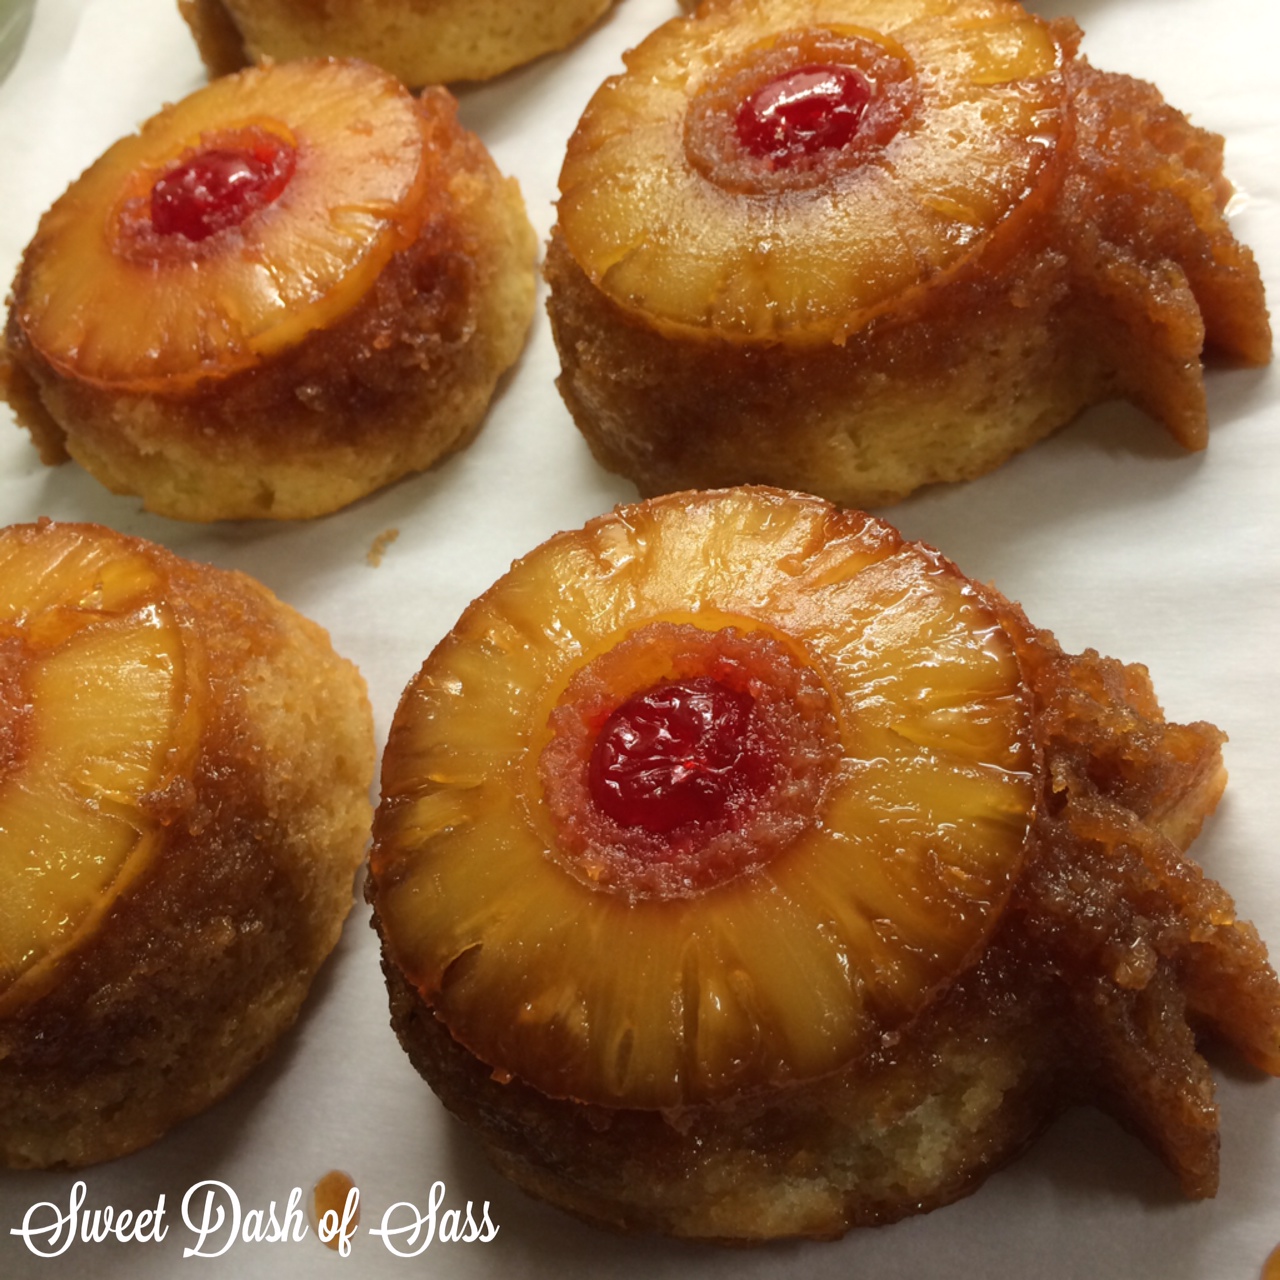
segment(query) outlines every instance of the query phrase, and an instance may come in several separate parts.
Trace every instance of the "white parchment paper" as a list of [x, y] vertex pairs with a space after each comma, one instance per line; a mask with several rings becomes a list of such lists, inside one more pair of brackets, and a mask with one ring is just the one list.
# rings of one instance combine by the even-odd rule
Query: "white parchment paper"
[[[1006, 1280], [1114, 1277], [1120, 1280], [1253, 1280], [1280, 1235], [1280, 1086], [1228, 1060], [1219, 1062], [1223, 1168], [1217, 1200], [1187, 1204], [1155, 1157], [1101, 1115], [1068, 1115], [1026, 1156], [963, 1203], [893, 1227], [855, 1233], [842, 1241], [733, 1252], [603, 1234], [530, 1200], [496, 1175], [410, 1067], [391, 1033], [368, 910], [359, 904], [298, 1025], [271, 1060], [227, 1101], [140, 1154], [77, 1174], [0, 1173], [0, 1277], [186, 1277], [635, 1277]], [[1276, 657], [1280, 623], [1280, 381], [1274, 369], [1210, 373], [1210, 449], [1189, 456], [1132, 408], [1106, 405], [983, 481], [924, 493], [886, 513], [908, 534], [939, 546], [973, 577], [993, 581], [1068, 646], [1146, 662], [1171, 718], [1213, 720], [1229, 733], [1230, 790], [1196, 852], [1275, 946], [1280, 944], [1280, 805]], [[529, 548], [635, 494], [593, 463], [552, 386], [558, 365], [541, 306], [529, 345], [474, 444], [458, 457], [322, 521], [193, 527], [144, 514], [136, 500], [112, 496], [74, 465], [48, 470], [0, 406], [0, 524], [50, 516], [98, 521], [205, 561], [246, 570], [321, 624], [368, 678], [381, 741], [402, 688], [466, 604]], [[110, 143], [205, 78], [173, 0], [40, 0], [21, 56], [0, 91], [0, 276], [8, 281], [43, 209]], [[1280, 93], [1275, 72], [1280, 18], [1265, 0], [1078, 0], [1031, 0], [1042, 14], [1072, 12], [1086, 30], [1085, 52], [1097, 66], [1154, 80], [1172, 103], [1226, 137], [1236, 231], [1257, 253], [1272, 298], [1280, 298]], [[572, 50], [461, 93], [462, 116], [521, 183], [537, 230], [546, 237], [564, 144], [591, 92], [649, 30], [678, 11], [676, 0], [624, 0]], [[361, 1188], [362, 1225], [346, 1258], [316, 1241], [230, 1244], [226, 1229], [207, 1238], [203, 1258], [182, 1255], [199, 1242], [180, 1217], [187, 1190], [215, 1180], [234, 1190], [243, 1214], [285, 1204], [331, 1168], [346, 1169]], [[78, 1243], [55, 1260], [36, 1259], [13, 1231], [38, 1201], [67, 1207], [79, 1176], [89, 1209], [152, 1209], [163, 1195], [170, 1229], [161, 1243]], [[488, 1206], [499, 1233], [489, 1244], [434, 1243], [415, 1259], [398, 1258], [368, 1232], [397, 1201], [428, 1208], [436, 1182], [444, 1185], [441, 1209]], [[365, 560], [376, 537], [398, 528], [379, 568]]]

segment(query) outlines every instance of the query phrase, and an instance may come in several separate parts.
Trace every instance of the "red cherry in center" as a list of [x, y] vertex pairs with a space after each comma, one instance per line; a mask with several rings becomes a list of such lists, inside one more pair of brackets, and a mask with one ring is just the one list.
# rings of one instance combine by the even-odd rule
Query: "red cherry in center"
[[691, 823], [712, 823], [724, 818], [736, 801], [763, 791], [770, 773], [766, 750], [751, 731], [754, 699], [749, 692], [733, 689], [711, 676], [662, 683], [627, 700], [610, 715], [597, 736], [589, 762], [588, 782], [593, 802], [618, 824], [663, 835]]
[[210, 147], [198, 153], [164, 173], [152, 187], [149, 205], [153, 230], [162, 235], [178, 235], [198, 242], [226, 228], [242, 224], [251, 214], [273, 202], [282, 194], [294, 171], [297, 151], [288, 143], [268, 134], [248, 147]]
[[782, 168], [805, 156], [812, 156], [823, 150], [843, 147], [856, 134], [873, 91], [865, 77], [852, 67], [836, 64], [802, 66], [767, 83], [743, 102], [736, 113], [735, 124], [739, 142], [751, 154]]

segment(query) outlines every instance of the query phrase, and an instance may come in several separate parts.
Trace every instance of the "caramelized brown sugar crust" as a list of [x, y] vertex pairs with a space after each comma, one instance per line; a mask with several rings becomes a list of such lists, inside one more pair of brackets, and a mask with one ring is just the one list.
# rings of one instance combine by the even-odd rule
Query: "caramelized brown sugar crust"
[[[48, 463], [72, 456], [116, 492], [140, 494], [149, 509], [180, 519], [303, 518], [330, 512], [463, 446], [479, 426], [499, 379], [521, 350], [533, 308], [535, 243], [517, 186], [500, 175], [481, 142], [458, 124], [454, 99], [439, 89], [415, 99], [383, 73], [359, 63], [309, 62], [256, 70], [208, 86], [107, 152], [46, 215], [19, 268], [6, 329], [6, 395]], [[297, 168], [276, 202], [200, 241], [155, 233], [142, 208], [155, 183], [178, 159], [245, 132], [246, 126], [288, 135], [297, 148]], [[102, 238], [93, 231], [106, 206], [112, 233]]]
[[383, 67], [411, 86], [487, 79], [572, 43], [609, 8], [613, 0], [327, 0], [322, 5], [314, 0], [178, 0], [178, 7], [190, 27], [210, 75], [221, 75], [267, 57], [280, 60], [319, 56], [358, 57]]
[[[744, 482], [778, 483], [861, 507], [894, 502], [924, 484], [980, 476], [1099, 401], [1123, 397], [1150, 413], [1187, 449], [1207, 443], [1202, 354], [1258, 365], [1270, 359], [1271, 336], [1258, 268], [1226, 224], [1221, 138], [1193, 126], [1148, 84], [1095, 70], [1075, 53], [1080, 33], [1071, 22], [1046, 23], [1010, 3], [874, 5], [860, 0], [709, 1], [694, 16], [669, 23], [627, 56], [628, 71], [602, 85], [569, 145], [546, 270], [565, 401], [600, 463], [632, 479], [643, 493]], [[776, 168], [743, 152], [733, 130], [734, 110], [759, 80], [813, 61], [866, 67], [898, 122], [810, 161]]]
[[116, 1157], [152, 1142], [177, 1122], [214, 1104], [260, 1062], [293, 1021], [351, 906], [354, 875], [367, 841], [374, 748], [370, 710], [360, 674], [334, 652], [326, 634], [247, 577], [185, 561], [157, 546], [94, 526], [44, 523], [0, 532], [0, 645], [4, 660], [0, 774], [0, 1162], [11, 1167], [79, 1166]]
[[[967, 1193], [1071, 1104], [1104, 1107], [1157, 1151], [1189, 1196], [1212, 1195], [1217, 1179], [1217, 1113], [1197, 1034], [1227, 1041], [1266, 1072], [1280, 1072], [1280, 988], [1256, 933], [1185, 853], [1226, 784], [1216, 728], [1166, 723], [1144, 670], [1090, 654], [1070, 656], [1008, 601], [872, 517], [770, 489], [678, 494], [623, 508], [536, 550], [467, 611], [406, 691], [387, 746], [369, 882], [397, 1034], [416, 1066], [506, 1174], [532, 1193], [602, 1225], [725, 1241], [828, 1235], [930, 1209]], [[819, 738], [832, 726], [838, 749], [800, 823], [754, 861], [723, 857], [721, 828], [684, 829], [668, 848], [593, 814], [590, 768], [555, 750], [566, 706], [599, 729], [604, 710], [583, 685], [613, 688], [613, 702], [698, 666], [726, 677], [719, 642], [748, 649], [761, 683], [773, 683], [775, 644], [822, 686], [830, 715], [797, 712]], [[685, 883], [616, 872], [629, 859], [695, 863]], [[588, 779], [579, 823], [566, 823], [557, 807], [576, 768]], [[765, 794], [751, 820], [794, 811], [782, 787]], [[583, 828], [599, 857], [581, 855]]]

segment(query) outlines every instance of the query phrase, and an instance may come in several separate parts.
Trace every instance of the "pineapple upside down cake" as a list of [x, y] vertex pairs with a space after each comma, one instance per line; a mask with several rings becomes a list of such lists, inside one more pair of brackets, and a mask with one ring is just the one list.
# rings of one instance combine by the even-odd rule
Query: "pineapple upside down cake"
[[374, 754], [372, 716], [359, 672], [334, 653], [327, 635], [246, 576], [185, 561], [162, 548], [97, 526], [43, 522], [0, 530], [0, 1164], [15, 1167], [79, 1166], [125, 1154], [160, 1137], [170, 1126], [216, 1102], [258, 1063], [293, 1021], [352, 904], [354, 878], [367, 841]]
[[600, 463], [634, 480], [643, 494], [747, 482], [778, 484], [860, 507], [897, 501], [925, 483], [973, 479], [1105, 399], [1126, 398], [1161, 422], [1186, 449], [1202, 449], [1208, 436], [1201, 352], [1255, 365], [1270, 359], [1270, 330], [1259, 270], [1226, 222], [1221, 138], [1192, 125], [1148, 84], [1095, 70], [1076, 52], [1081, 33], [1071, 20], [1043, 21], [1009, 0], [706, 0], [692, 16], [668, 22], [627, 55], [625, 73], [607, 80], [591, 100], [568, 146], [546, 271], [565, 402]]
[[411, 86], [487, 79], [572, 43], [603, 15], [614, 0], [327, 0], [322, 4], [299, 4], [297, 0], [178, 0], [178, 7], [191, 30], [210, 75], [221, 75], [262, 59], [286, 60], [316, 56], [352, 56], [380, 65]]
[[1213, 1084], [1195, 1037], [1220, 1037], [1269, 1074], [1280, 1074], [1280, 988], [1257, 933], [1185, 852], [1226, 784], [1216, 728], [1166, 722], [1144, 668], [1062, 649], [1009, 601], [871, 516], [779, 490], [746, 488], [652, 498], [550, 539], [471, 605], [404, 692], [386, 748], [369, 883], [396, 1031], [415, 1065], [506, 1174], [532, 1193], [599, 1224], [724, 1241], [829, 1235], [930, 1209], [967, 1193], [1070, 1104], [1097, 1104], [1146, 1139], [1192, 1198], [1214, 1194], [1219, 1150]]
[[457, 123], [455, 101], [441, 88], [414, 97], [390, 75], [364, 63], [329, 60], [275, 65], [219, 80], [165, 110], [107, 151], [45, 214], [23, 258], [13, 288], [0, 371], [0, 387], [49, 464], [72, 456], [115, 492], [138, 494], [154, 512], [181, 519], [304, 518], [333, 511], [461, 446], [479, 425], [501, 374], [517, 359], [532, 315], [536, 244], [516, 182], [502, 178], [481, 142]]

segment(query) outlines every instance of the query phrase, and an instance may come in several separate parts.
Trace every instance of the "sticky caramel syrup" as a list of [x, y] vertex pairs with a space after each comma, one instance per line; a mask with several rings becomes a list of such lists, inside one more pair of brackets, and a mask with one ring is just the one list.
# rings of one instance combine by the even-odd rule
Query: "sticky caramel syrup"
[[[348, 1197], [356, 1185], [348, 1174], [339, 1170], [331, 1170], [317, 1181], [312, 1191], [312, 1205], [313, 1223], [319, 1235], [319, 1226], [327, 1214], [332, 1214], [331, 1222], [341, 1225]], [[340, 1248], [340, 1239], [336, 1229], [330, 1238], [322, 1241], [329, 1248], [336, 1251]], [[359, 1223], [359, 1208], [357, 1203], [354, 1215], [348, 1226], [348, 1230], [353, 1230]]]

